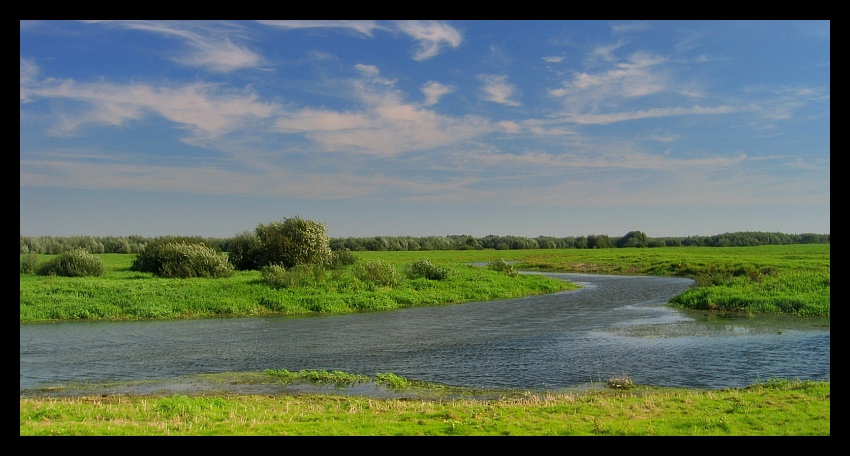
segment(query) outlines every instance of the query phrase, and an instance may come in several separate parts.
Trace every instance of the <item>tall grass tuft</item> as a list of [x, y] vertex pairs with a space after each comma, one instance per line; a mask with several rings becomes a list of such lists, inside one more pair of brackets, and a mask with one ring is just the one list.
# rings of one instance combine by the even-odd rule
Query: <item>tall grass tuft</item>
[[306, 265], [308, 264], [297, 265], [289, 269], [277, 264], [261, 267], [261, 271], [264, 281], [271, 286], [275, 288], [293, 288], [310, 286], [317, 282], [323, 281], [324, 275], [324, 268], [320, 265]]
[[408, 264], [405, 268], [405, 272], [409, 279], [424, 278], [430, 280], [443, 280], [447, 278], [449, 273], [447, 268], [436, 266], [428, 259], [420, 259], [415, 262]]
[[354, 267], [354, 274], [359, 280], [380, 286], [395, 287], [402, 283], [402, 278], [397, 269], [388, 261], [379, 259], [368, 261], [362, 264], [359, 264]]
[[488, 264], [489, 268], [506, 274], [509, 276], [514, 277], [518, 275], [518, 271], [514, 265], [509, 263], [503, 259], [498, 259]]

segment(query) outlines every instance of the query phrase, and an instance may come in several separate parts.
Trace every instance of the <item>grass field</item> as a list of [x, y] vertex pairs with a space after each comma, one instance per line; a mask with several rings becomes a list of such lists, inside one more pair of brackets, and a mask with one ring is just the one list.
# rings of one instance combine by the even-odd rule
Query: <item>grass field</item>
[[468, 263], [504, 260], [518, 262], [516, 268], [530, 270], [614, 274], [674, 275], [694, 278], [699, 286], [671, 300], [671, 306], [703, 310], [787, 313], [804, 316], [830, 316], [830, 260], [828, 244], [749, 247], [695, 247], [640, 249], [607, 249], [485, 250], [402, 252], [355, 252], [359, 262], [387, 261], [401, 271], [407, 265], [423, 258], [450, 271], [446, 280], [405, 279], [397, 286], [382, 286], [355, 278], [351, 266], [341, 270], [323, 271], [286, 288], [269, 287], [259, 271], [241, 271], [228, 278], [167, 279], [130, 270], [134, 254], [102, 254], [107, 271], [101, 277], [67, 277], [20, 274], [20, 322], [58, 320], [125, 320], [319, 313], [344, 313], [393, 309], [408, 306], [437, 305], [511, 298], [571, 289], [572, 285], [561, 280], [525, 274], [512, 276]]
[[[280, 314], [352, 312], [506, 298], [558, 291], [571, 287], [566, 282], [533, 275], [512, 276], [484, 268], [467, 266], [471, 262], [516, 261], [518, 269], [583, 273], [671, 275], [693, 277], [698, 285], [673, 299], [670, 305], [717, 311], [762, 312], [829, 316], [829, 244], [724, 248], [693, 247], [646, 249], [384, 252], [356, 252], [359, 261], [384, 260], [401, 268], [424, 257], [451, 272], [446, 280], [407, 279], [397, 287], [382, 287], [356, 280], [350, 270], [329, 271], [290, 288], [271, 288], [258, 272], [239, 272], [226, 279], [163, 279], [129, 270], [134, 255], [101, 254], [107, 269], [102, 277], [69, 278], [21, 274], [21, 322], [86, 319], [120, 320]], [[747, 388], [720, 390], [665, 389], [639, 385], [629, 390], [610, 389], [570, 393], [518, 393], [495, 399], [443, 399], [379, 398], [319, 394], [293, 395], [96, 396], [25, 398], [20, 399], [20, 435], [613, 435], [706, 436], [741, 435], [778, 436], [830, 436], [830, 382], [771, 379]], [[403, 386], [407, 379], [385, 377]]]
[[575, 435], [598, 436], [830, 436], [830, 382], [771, 380], [747, 388], [712, 391], [642, 387], [624, 391], [612, 389], [569, 393], [517, 393], [494, 399], [458, 399], [378, 398], [323, 394], [301, 395], [98, 396], [51, 398], [20, 399], [20, 435], [228, 435], [251, 436], [269, 435], [380, 436], [400, 435], [413, 436], [518, 436]]

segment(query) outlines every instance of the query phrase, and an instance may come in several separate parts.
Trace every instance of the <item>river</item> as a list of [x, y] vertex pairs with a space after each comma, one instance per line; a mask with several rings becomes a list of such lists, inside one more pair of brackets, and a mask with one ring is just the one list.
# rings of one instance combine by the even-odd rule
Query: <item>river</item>
[[410, 379], [477, 388], [557, 389], [602, 382], [614, 376], [627, 376], [636, 383], [658, 386], [708, 388], [742, 387], [771, 378], [825, 380], [830, 378], [830, 330], [828, 318], [724, 316], [669, 308], [666, 301], [691, 286], [693, 281], [683, 278], [570, 274], [550, 274], [583, 285], [580, 290], [516, 299], [343, 315], [124, 322], [69, 322], [20, 325], [20, 384], [22, 392], [68, 383], [165, 379], [194, 374], [261, 371], [268, 369], [306, 370], [336, 370], [372, 376], [387, 371]]

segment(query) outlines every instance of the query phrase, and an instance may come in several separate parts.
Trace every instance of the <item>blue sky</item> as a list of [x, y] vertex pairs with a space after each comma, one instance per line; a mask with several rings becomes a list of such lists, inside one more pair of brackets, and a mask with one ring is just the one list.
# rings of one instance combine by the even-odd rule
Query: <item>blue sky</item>
[[830, 22], [824, 21], [20, 21], [20, 174], [21, 236], [193, 235], [226, 238], [261, 224], [296, 216], [324, 223], [331, 237], [483, 235], [551, 236], [622, 235], [637, 229], [652, 237], [702, 235], [739, 231], [830, 233]]

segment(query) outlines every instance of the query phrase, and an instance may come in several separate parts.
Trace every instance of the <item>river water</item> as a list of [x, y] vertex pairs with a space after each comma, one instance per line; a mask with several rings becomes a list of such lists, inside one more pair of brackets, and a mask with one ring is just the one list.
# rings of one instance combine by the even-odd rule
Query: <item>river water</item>
[[125, 322], [75, 322], [20, 325], [20, 386], [23, 391], [68, 383], [165, 379], [194, 374], [261, 371], [267, 369], [342, 371], [372, 376], [383, 371], [412, 379], [475, 388], [564, 389], [627, 375], [637, 384], [714, 389], [745, 386], [771, 378], [822, 380], [830, 379], [830, 330], [828, 318], [722, 316], [669, 308], [666, 302], [692, 285], [688, 278], [550, 274], [583, 285], [580, 290], [517, 299], [344, 315]]

